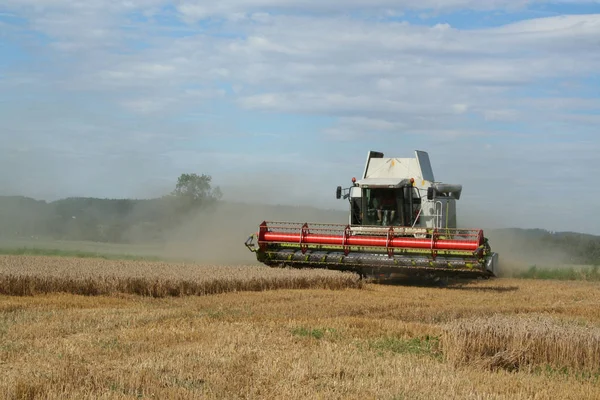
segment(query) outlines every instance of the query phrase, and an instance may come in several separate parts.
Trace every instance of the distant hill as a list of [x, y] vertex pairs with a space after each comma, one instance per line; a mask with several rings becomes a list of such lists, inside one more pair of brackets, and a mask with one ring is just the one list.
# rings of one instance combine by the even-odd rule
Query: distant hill
[[221, 202], [216, 206], [187, 210], [178, 209], [169, 197], [150, 199], [126, 199], [68, 198], [50, 202], [19, 196], [0, 196], [0, 238], [20, 238], [37, 237], [64, 240], [84, 240], [119, 243], [159, 241], [169, 234], [183, 226], [192, 224], [205, 225], [207, 220], [228, 224], [232, 222], [243, 228], [254, 230], [262, 220], [278, 220], [298, 218], [307, 222], [344, 222], [348, 219], [344, 211], [332, 211], [309, 207], [300, 207], [285, 205], [262, 205], [225, 202]]
[[[326, 210], [313, 207], [281, 205], [266, 205], [225, 202], [191, 211], [179, 209], [169, 197], [150, 199], [124, 199], [68, 198], [50, 202], [18, 196], [0, 196], [0, 239], [34, 238], [60, 240], [82, 240], [98, 242], [131, 244], [146, 243], [169, 243], [175, 251], [213, 252], [231, 252], [230, 243], [236, 243], [235, 248], [254, 232], [262, 220], [337, 223], [347, 223], [347, 212], [338, 210]], [[571, 232], [551, 232], [540, 229], [511, 229], [485, 230], [492, 248], [500, 253], [503, 259], [515, 259], [533, 264], [544, 262], [565, 263], [600, 264], [600, 236]]]
[[574, 232], [552, 232], [541, 229], [529, 229], [509, 228], [503, 229], [490, 230], [485, 234], [490, 240], [491, 247], [500, 253], [502, 258], [506, 260], [516, 260], [533, 264], [587, 264], [600, 265], [600, 236]]

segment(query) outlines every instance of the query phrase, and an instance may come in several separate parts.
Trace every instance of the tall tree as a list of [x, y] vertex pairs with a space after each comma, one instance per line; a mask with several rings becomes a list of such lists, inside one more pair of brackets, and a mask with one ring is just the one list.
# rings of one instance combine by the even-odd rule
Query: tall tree
[[222, 193], [219, 187], [213, 188], [211, 184], [212, 180], [212, 176], [204, 174], [200, 175], [193, 173], [191, 174], [182, 174], [178, 179], [175, 189], [172, 194], [179, 198], [185, 199], [188, 204], [193, 205], [197, 205], [209, 203], [220, 200], [222, 196]]

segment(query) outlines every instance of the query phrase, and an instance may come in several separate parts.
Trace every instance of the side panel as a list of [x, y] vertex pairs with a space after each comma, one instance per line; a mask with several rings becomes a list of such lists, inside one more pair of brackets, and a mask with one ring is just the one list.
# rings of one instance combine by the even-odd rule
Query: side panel
[[421, 175], [423, 179], [427, 181], [433, 182], [435, 181], [433, 171], [428, 154], [427, 152], [417, 150], [415, 153], [419, 167], [421, 171]]
[[456, 206], [456, 202], [452, 199], [448, 199], [445, 205], [443, 226], [446, 228], [452, 228], [452, 229], [456, 228], [457, 223]]
[[426, 226], [428, 228], [436, 228], [440, 229], [447, 228], [456, 228], [457, 221], [456, 208], [456, 202], [454, 199], [442, 198], [438, 198], [433, 200], [424, 200], [422, 207], [422, 226]]
[[350, 187], [350, 206], [349, 225], [360, 225], [363, 218], [362, 192], [359, 187]]
[[438, 226], [437, 223], [439, 219], [439, 214], [441, 211], [441, 205], [433, 200], [428, 200], [423, 197], [421, 205], [421, 213], [420, 217], [419, 226], [429, 228], [434, 228]]
[[367, 177], [367, 171], [369, 170], [369, 166], [371, 161], [371, 159], [379, 158], [383, 158], [384, 154], [381, 152], [374, 151], [370, 150], [368, 154], [363, 173], [363, 179]]

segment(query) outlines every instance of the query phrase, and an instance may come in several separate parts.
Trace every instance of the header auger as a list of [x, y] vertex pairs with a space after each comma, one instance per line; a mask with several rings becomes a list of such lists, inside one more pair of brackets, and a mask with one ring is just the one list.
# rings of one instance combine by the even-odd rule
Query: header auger
[[460, 199], [463, 185], [435, 182], [428, 154], [422, 151], [415, 151], [415, 158], [385, 158], [382, 152], [369, 151], [362, 179], [352, 178], [352, 185], [344, 190], [340, 185], [336, 190], [336, 198], [349, 199], [349, 224], [332, 224], [289, 222], [262, 222], [257, 233], [250, 236], [244, 245], [257, 254], [257, 260], [269, 266], [287, 266], [301, 268], [321, 268], [355, 272], [365, 277], [390, 278], [396, 276], [403, 276], [488, 278], [497, 275], [498, 254], [493, 252], [481, 229], [457, 229], [456, 201]]

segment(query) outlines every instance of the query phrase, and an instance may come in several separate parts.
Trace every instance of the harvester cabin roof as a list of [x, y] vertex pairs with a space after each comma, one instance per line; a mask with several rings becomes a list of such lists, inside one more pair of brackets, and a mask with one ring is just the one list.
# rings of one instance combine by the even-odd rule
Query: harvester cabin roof
[[388, 185], [400, 185], [403, 180], [407, 180], [414, 179], [416, 186], [421, 187], [429, 186], [427, 182], [434, 183], [434, 175], [427, 152], [416, 150], [414, 158], [383, 157], [383, 153], [374, 152], [370, 152], [367, 161], [361, 181], [360, 186], [364, 185], [368, 182], [372, 182], [371, 185], [380, 182], [378, 187], [391, 187]]

